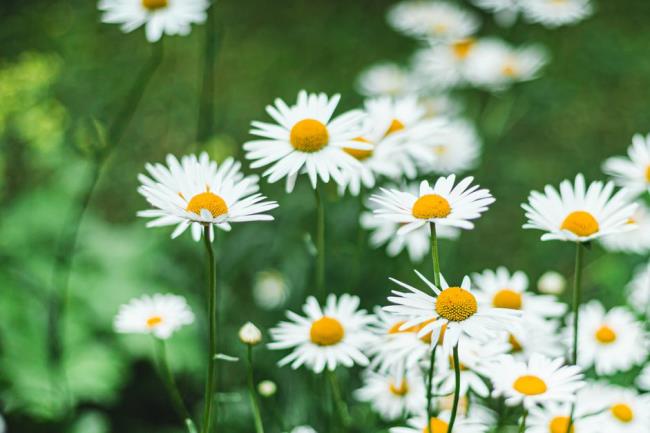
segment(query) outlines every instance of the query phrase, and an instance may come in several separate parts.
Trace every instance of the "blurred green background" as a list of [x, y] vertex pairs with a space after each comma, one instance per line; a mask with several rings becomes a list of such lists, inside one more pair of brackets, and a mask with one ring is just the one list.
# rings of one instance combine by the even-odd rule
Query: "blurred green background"
[[[61, 377], [49, 370], [46, 359], [47, 304], [55, 247], [68, 210], [89, 178], [89, 164], [78, 148], [88, 145], [84, 129], [93, 117], [108, 125], [151, 50], [141, 30], [123, 35], [115, 25], [102, 24], [94, 1], [2, 0], [0, 6], [0, 400], [11, 432], [182, 432], [151, 363], [152, 343], [146, 337], [114, 335], [110, 325], [119, 305], [142, 293], [173, 292], [186, 295], [198, 316], [197, 326], [187, 327], [169, 342], [171, 360], [191, 407], [200, 408], [206, 328], [204, 317], [205, 266], [203, 248], [187, 236], [171, 241], [168, 229], [147, 230], [134, 214], [147, 206], [137, 192], [137, 176], [147, 161], [162, 161], [166, 153], [183, 154], [206, 149], [217, 160], [229, 155], [242, 157], [241, 144], [248, 139], [249, 121], [267, 119], [263, 108], [277, 96], [292, 101], [300, 88], [343, 94], [341, 109], [355, 108], [364, 100], [353, 88], [358, 73], [370, 64], [386, 60], [406, 62], [417, 44], [391, 30], [384, 19], [391, 0], [282, 0], [217, 1], [216, 6], [218, 37], [214, 134], [202, 143], [195, 142], [206, 26], [194, 27], [190, 37], [164, 37], [164, 56], [123, 139], [109, 159], [82, 225], [72, 270], [65, 342], [69, 393], [60, 393]], [[484, 139], [482, 163], [472, 174], [498, 198], [473, 231], [463, 234], [458, 242], [442, 242], [442, 271], [454, 281], [471, 272], [502, 265], [527, 271], [533, 281], [548, 269], [571, 275], [574, 249], [564, 243], [540, 243], [538, 232], [521, 230], [524, 218], [520, 205], [531, 191], [583, 172], [589, 179], [602, 178], [600, 163], [610, 155], [623, 153], [634, 132], [648, 132], [650, 73], [650, 3], [640, 0], [598, 1], [595, 16], [575, 26], [553, 30], [522, 23], [503, 30], [485, 13], [480, 35], [497, 35], [514, 44], [536, 42], [548, 47], [552, 60], [539, 79], [488, 97], [476, 91], [458, 92], [468, 118], [477, 122]], [[222, 289], [222, 352], [239, 356], [244, 354], [235, 332], [248, 319], [266, 330], [281, 319], [285, 308], [297, 309], [312, 290], [312, 259], [304, 238], [314, 228], [314, 197], [304, 183], [288, 196], [281, 185], [261, 184], [263, 192], [280, 203], [275, 222], [240, 225], [218, 238], [219, 278]], [[389, 289], [388, 275], [412, 281], [412, 267], [405, 255], [389, 260], [383, 250], [371, 250], [357, 223], [361, 202], [353, 197], [338, 198], [333, 187], [327, 194], [327, 282], [331, 292], [360, 294], [365, 309], [384, 302]], [[281, 354], [259, 347], [257, 380], [272, 379], [279, 385], [279, 394], [262, 402], [269, 431], [278, 432], [298, 424], [323, 425], [318, 408], [326, 398], [313, 375], [274, 367]], [[586, 288], [609, 306], [624, 302], [623, 288], [639, 260], [621, 255], [607, 255], [597, 246], [587, 255]], [[222, 399], [219, 423], [226, 432], [253, 431], [245, 391], [244, 365], [236, 363], [221, 364]], [[287, 298], [280, 306], [255, 302], [252, 289], [260, 271], [278, 271], [286, 282]], [[354, 431], [383, 431], [365, 406], [354, 404], [351, 411], [365, 422]], [[349, 392], [359, 383], [355, 371], [344, 383]], [[65, 414], [66, 399], [72, 398], [77, 411]], [[477, 102], [488, 100], [485, 110], [477, 119]], [[429, 271], [427, 260], [418, 267]]]

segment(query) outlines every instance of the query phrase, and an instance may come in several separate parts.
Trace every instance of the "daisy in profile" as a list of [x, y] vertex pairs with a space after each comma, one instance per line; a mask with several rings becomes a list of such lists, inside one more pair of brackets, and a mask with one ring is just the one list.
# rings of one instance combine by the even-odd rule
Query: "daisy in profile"
[[[407, 420], [407, 427], [394, 427], [389, 429], [390, 433], [448, 433], [451, 411], [442, 411], [435, 417], [429, 418], [429, 424], [427, 427], [427, 416], [423, 415], [416, 417]], [[486, 418], [479, 416], [473, 416], [471, 412], [467, 415], [458, 414], [454, 426], [453, 432], [458, 433], [486, 433], [490, 428], [490, 423]]]
[[639, 374], [635, 382], [636, 386], [640, 389], [644, 391], [650, 391], [650, 364], [647, 364]]
[[381, 189], [384, 195], [376, 194], [369, 198], [380, 206], [375, 212], [379, 216], [402, 225], [397, 234], [402, 235], [434, 222], [437, 226], [445, 225], [462, 229], [473, 229], [474, 225], [471, 221], [480, 217], [482, 213], [486, 211], [494, 199], [487, 189], [482, 189], [477, 185], [471, 185], [474, 177], [466, 177], [456, 184], [456, 176], [452, 174], [446, 177], [438, 178], [432, 188], [427, 181], [421, 181], [418, 194], [413, 194], [395, 189]]
[[638, 313], [645, 316], [650, 312], [650, 262], [637, 268], [631, 281], [627, 284], [626, 289], [629, 295], [629, 303]]
[[472, 280], [477, 288], [475, 293], [479, 303], [484, 303], [497, 308], [504, 308], [522, 311], [523, 317], [528, 320], [533, 319], [556, 318], [564, 315], [567, 309], [566, 304], [557, 301], [555, 297], [548, 295], [537, 295], [527, 291], [529, 283], [528, 278], [524, 272], [518, 271], [511, 273], [504, 267], [500, 267], [495, 270], [485, 270], [481, 273], [472, 274]]
[[267, 106], [266, 110], [276, 123], [253, 121], [250, 133], [262, 138], [244, 143], [247, 159], [252, 161], [251, 168], [270, 166], [263, 174], [271, 184], [285, 177], [287, 192], [292, 191], [299, 174], [304, 173], [308, 175], [312, 188], [316, 189], [319, 177], [323, 183], [328, 183], [331, 177], [336, 183], [343, 183], [343, 172], [358, 164], [357, 160], [342, 149], [347, 148], [361, 151], [372, 150], [372, 145], [355, 138], [363, 136], [362, 121], [365, 114], [360, 110], [352, 110], [333, 118], [333, 114], [339, 102], [340, 94], [329, 97], [323, 93], [309, 94], [304, 90], [299, 92], [296, 105], [290, 106], [280, 99], [276, 99], [274, 105]]
[[460, 286], [449, 286], [441, 274], [441, 288], [437, 287], [416, 270], [415, 272], [429, 291], [433, 291], [434, 297], [412, 286], [392, 278], [391, 280], [409, 292], [392, 291], [393, 296], [387, 297], [392, 305], [384, 307], [384, 310], [399, 316], [410, 318], [400, 326], [399, 330], [405, 330], [411, 327], [422, 325], [417, 334], [419, 338], [431, 333], [430, 338], [433, 344], [438, 342], [444, 326], [445, 330], [442, 345], [446, 353], [450, 353], [452, 348], [456, 346], [462, 336], [480, 339], [494, 337], [496, 332], [507, 330], [515, 325], [520, 315], [518, 311], [480, 305], [471, 291], [471, 283], [469, 277], [465, 276]]
[[520, 325], [509, 332], [504, 334], [503, 338], [510, 346], [510, 353], [516, 360], [527, 362], [533, 354], [540, 354], [550, 358], [554, 358], [562, 356], [565, 352], [565, 348], [563, 338], [559, 330], [559, 326], [558, 322], [550, 320], [522, 320]]
[[405, 35], [417, 38], [430, 38], [436, 40], [458, 39], [472, 35], [477, 31], [480, 23], [476, 15], [451, 3], [440, 1], [403, 1], [390, 9], [387, 16], [389, 24], [395, 29]]
[[579, 367], [563, 365], [563, 359], [559, 358], [552, 360], [541, 355], [535, 353], [527, 363], [516, 361], [513, 357], [507, 356], [503, 357], [500, 362], [493, 365], [491, 376], [494, 387], [493, 396], [504, 396], [506, 404], [513, 406], [519, 405], [523, 403], [524, 407], [529, 408], [542, 404], [553, 402], [574, 402], [576, 391], [584, 385], [583, 376]]
[[121, 333], [150, 334], [160, 339], [167, 339], [175, 332], [186, 325], [193, 324], [194, 316], [185, 299], [181, 296], [166, 294], [156, 294], [152, 296], [147, 295], [134, 299], [121, 306], [114, 320], [114, 328], [116, 332]]
[[[572, 409], [572, 405], [568, 403], [551, 402], [540, 406], [534, 406], [530, 407], [525, 429], [529, 433], [565, 433], [568, 431]], [[581, 408], [580, 399], [578, 399], [578, 404], [574, 410], [574, 418], [572, 423], [571, 432], [579, 433], [591, 431], [585, 429], [584, 412]]]
[[592, 14], [593, 10], [592, 5], [590, 0], [526, 0], [522, 2], [523, 12], [527, 20], [534, 23], [538, 23], [551, 28], [565, 25], [574, 24], [583, 20]]
[[369, 403], [376, 412], [386, 421], [394, 421], [405, 416], [419, 413], [426, 404], [423, 378], [417, 374], [417, 370], [413, 370], [403, 377], [397, 378], [390, 375], [382, 374], [367, 369], [363, 375], [363, 386], [354, 392], [355, 398], [360, 401]]
[[464, 172], [468, 171], [476, 167], [479, 160], [481, 148], [481, 141], [474, 126], [465, 120], [457, 119], [450, 122], [444, 126], [440, 134], [425, 142], [434, 157], [426, 161], [423, 158], [419, 167], [423, 173], [433, 173], [445, 175]]
[[594, 300], [585, 305], [581, 306], [579, 328], [578, 364], [585, 370], [593, 366], [597, 375], [610, 375], [617, 372], [628, 371], [634, 366], [643, 363], [648, 353], [645, 343], [643, 327], [628, 310], [622, 307], [616, 307], [607, 312], [598, 301]]
[[468, 59], [474, 54], [477, 43], [476, 39], [470, 37], [431, 44], [429, 47], [418, 50], [414, 55], [412, 61], [414, 72], [414, 76], [418, 82], [420, 87], [427, 89], [441, 90], [448, 89], [464, 84], [466, 80]]
[[232, 223], [252, 221], [271, 221], [274, 217], [264, 213], [277, 207], [277, 202], [269, 201], [258, 192], [257, 176], [244, 177], [240, 170], [241, 164], [229, 158], [219, 165], [208, 157], [207, 153], [203, 152], [199, 156], [189, 155], [182, 157], [180, 161], [171, 155], [167, 155], [167, 166], [160, 164], [147, 164], [145, 167], [149, 175], [140, 174], [138, 178], [141, 184], [137, 191], [151, 204], [152, 209], [138, 212], [137, 216], [154, 219], [147, 223], [147, 227], [176, 226], [171, 238], [176, 238], [190, 227], [195, 240], [200, 240], [203, 227], [208, 227], [211, 238], [215, 237], [212, 226], [229, 232]]
[[538, 46], [527, 46], [516, 48], [510, 46], [504, 42], [496, 39], [485, 39], [478, 42], [467, 62], [467, 79], [473, 85], [495, 91], [503, 90], [517, 82], [529, 81], [536, 78], [540, 70], [549, 61], [545, 50]]
[[146, 37], [149, 42], [155, 42], [161, 39], [163, 34], [184, 36], [189, 34], [191, 30], [191, 24], [200, 24], [204, 22], [207, 16], [206, 12], [210, 4], [209, 0], [99, 0], [98, 9], [103, 12], [102, 19], [103, 23], [121, 24], [121, 30], [126, 33], [130, 32], [144, 25]]
[[647, 255], [650, 251], [650, 208], [639, 200], [637, 202], [638, 206], [636, 210], [628, 221], [628, 224], [636, 225], [637, 229], [614, 234], [600, 238], [600, 242], [606, 250], [626, 253]]
[[641, 133], [633, 136], [632, 143], [627, 151], [627, 157], [622, 157], [618, 156], [607, 159], [603, 165], [603, 169], [608, 175], [612, 176], [617, 185], [623, 186], [629, 190], [631, 194], [636, 195], [645, 192], [650, 192], [650, 133], [644, 137]]
[[584, 396], [594, 408], [600, 409], [597, 415], [585, 418], [586, 431], [591, 432], [622, 433], [645, 433], [650, 430], [650, 394], [638, 394], [635, 390], [602, 383], [600, 383], [586, 389], [590, 392]]
[[542, 235], [541, 240], [557, 240], [577, 242], [587, 242], [600, 237], [635, 229], [634, 225], [629, 224], [629, 220], [632, 216], [636, 208], [636, 204], [630, 203], [627, 198], [627, 192], [624, 188], [613, 195], [614, 185], [610, 182], [604, 184], [598, 181], [591, 183], [587, 188], [583, 175], [577, 174], [574, 185], [568, 180], [564, 180], [560, 185], [559, 192], [550, 185], [545, 186], [544, 193], [535, 191], [531, 192], [527, 203], [522, 205], [528, 221], [523, 227], [527, 229], [537, 229], [547, 232]]
[[389, 96], [394, 97], [403, 95], [409, 93], [411, 86], [409, 78], [409, 74], [406, 69], [394, 63], [388, 62], [373, 65], [365, 69], [359, 76], [357, 80], [357, 88], [360, 93], [366, 96], [370, 97]]
[[291, 353], [279, 362], [280, 367], [289, 364], [294, 370], [303, 365], [316, 373], [320, 373], [325, 369], [332, 371], [339, 365], [350, 367], [356, 364], [364, 366], [368, 364], [368, 359], [361, 351], [373, 338], [367, 327], [374, 318], [363, 310], [359, 310], [359, 297], [344, 294], [338, 298], [332, 294], [327, 297], [326, 305], [322, 309], [314, 297], [309, 297], [303, 307], [304, 317], [290, 311], [286, 313], [290, 321], [282, 322], [270, 331], [273, 342], [268, 345], [270, 349], [278, 350], [293, 349]]

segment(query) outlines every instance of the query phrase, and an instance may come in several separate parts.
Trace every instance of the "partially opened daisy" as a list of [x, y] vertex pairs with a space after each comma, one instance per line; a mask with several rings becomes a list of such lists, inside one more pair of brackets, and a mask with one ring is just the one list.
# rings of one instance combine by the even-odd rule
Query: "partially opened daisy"
[[426, 404], [423, 378], [418, 374], [417, 370], [411, 370], [405, 376], [397, 378], [387, 374], [378, 373], [371, 370], [366, 370], [363, 375], [363, 386], [353, 393], [357, 400], [369, 403], [374, 411], [378, 413], [384, 420], [391, 421], [410, 415], [419, 413]]
[[599, 383], [586, 389], [585, 395], [579, 396], [589, 400], [591, 406], [598, 410], [598, 414], [591, 417], [585, 418], [586, 427], [585, 431], [603, 433], [647, 433], [650, 429], [650, 394], [638, 394], [636, 390], [607, 384]]
[[[566, 433], [569, 431], [570, 415], [572, 412], [572, 404], [566, 403], [551, 402], [547, 403], [542, 406], [531, 406], [527, 421], [527, 426], [526, 431], [529, 433]], [[585, 414], [578, 398], [578, 403], [573, 411], [574, 415], [570, 432], [577, 433], [590, 432], [584, 428], [586, 427], [583, 417]]]
[[430, 340], [435, 344], [438, 340], [443, 328], [446, 327], [442, 345], [446, 353], [450, 352], [458, 343], [462, 335], [480, 339], [496, 336], [495, 332], [507, 330], [515, 325], [520, 317], [520, 312], [513, 310], [480, 305], [471, 291], [471, 283], [469, 277], [464, 277], [461, 286], [449, 286], [441, 274], [441, 287], [438, 288], [416, 270], [415, 272], [425, 285], [427, 291], [432, 291], [435, 296], [430, 295], [412, 286], [392, 278], [393, 282], [408, 290], [408, 292], [392, 291], [393, 296], [388, 298], [392, 305], [384, 307], [386, 311], [409, 318], [400, 326], [400, 330], [405, 330], [411, 327], [425, 324], [418, 331], [418, 336], [423, 336], [431, 333]]
[[454, 4], [441, 1], [404, 1], [394, 6], [387, 14], [389, 24], [398, 31], [412, 37], [421, 38], [429, 38], [437, 40], [456, 39], [469, 36], [477, 31], [480, 23], [476, 15]]
[[133, 299], [120, 307], [119, 311], [114, 320], [114, 328], [117, 333], [124, 333], [149, 334], [161, 339], [167, 339], [175, 332], [184, 326], [193, 323], [194, 316], [183, 296], [156, 294], [152, 296], [146, 295], [139, 298]]
[[650, 207], [644, 204], [641, 200], [637, 200], [638, 207], [628, 221], [628, 224], [636, 225], [637, 229], [614, 234], [600, 238], [600, 242], [607, 250], [635, 254], [642, 254], [647, 255], [650, 251]]
[[[633, 367], [644, 362], [648, 354], [643, 327], [628, 310], [623, 307], [616, 307], [607, 312], [598, 301], [594, 300], [581, 307], [579, 329], [578, 364], [585, 369], [594, 366], [597, 375], [610, 375], [617, 372], [628, 371]], [[570, 337], [569, 332], [566, 337]]]
[[173, 35], [188, 35], [191, 30], [191, 25], [203, 23], [206, 19], [207, 15], [206, 11], [211, 3], [207, 0], [100, 0], [97, 7], [103, 12], [102, 21], [108, 23], [121, 24], [121, 30], [126, 33], [130, 32], [144, 25], [147, 41], [156, 43], [164, 34]]
[[326, 184], [331, 178], [338, 184], [343, 183], [343, 172], [358, 164], [357, 160], [342, 149], [347, 148], [361, 151], [372, 150], [372, 145], [355, 138], [363, 136], [362, 120], [365, 114], [360, 110], [352, 110], [333, 118], [334, 112], [340, 99], [340, 94], [329, 97], [323, 93], [308, 93], [302, 89], [299, 94], [295, 105], [289, 106], [278, 97], [274, 104], [266, 107], [267, 112], [277, 124], [264, 122], [254, 121], [250, 133], [263, 138], [245, 143], [246, 159], [251, 160], [251, 168], [270, 166], [263, 174], [272, 183], [286, 177], [287, 191], [292, 191], [298, 175], [304, 172], [308, 175], [312, 188], [316, 188], [319, 179]]
[[513, 406], [523, 404], [527, 409], [540, 404], [552, 402], [572, 402], [575, 398], [575, 392], [584, 385], [583, 376], [579, 367], [563, 365], [564, 361], [561, 357], [553, 360], [539, 354], [534, 354], [527, 363], [516, 361], [513, 357], [507, 356], [503, 357], [500, 362], [492, 365], [491, 377], [494, 387], [493, 396], [504, 396], [506, 404]]
[[369, 361], [362, 351], [373, 337], [366, 326], [374, 319], [363, 310], [359, 310], [359, 297], [344, 294], [338, 298], [334, 295], [329, 295], [323, 309], [314, 297], [309, 297], [303, 307], [305, 318], [288, 310], [287, 315], [290, 321], [282, 322], [270, 331], [273, 341], [268, 346], [272, 349], [293, 349], [292, 353], [285, 357], [279, 362], [280, 367], [289, 364], [295, 369], [303, 365], [315, 372], [319, 373], [326, 369], [333, 371], [339, 364], [349, 368], [355, 364], [366, 366]]
[[413, 194], [395, 189], [382, 189], [383, 195], [375, 194], [370, 198], [381, 207], [375, 211], [377, 215], [403, 225], [397, 233], [401, 235], [417, 229], [428, 223], [434, 223], [438, 225], [446, 225], [463, 229], [472, 229], [475, 225], [470, 221], [480, 217], [482, 213], [486, 211], [494, 199], [487, 189], [482, 189], [477, 185], [471, 185], [474, 177], [468, 177], [463, 179], [455, 185], [456, 176], [452, 174], [446, 177], [438, 178], [432, 188], [426, 180], [421, 182], [418, 194]]
[[633, 194], [639, 194], [645, 192], [650, 192], [650, 133], [644, 137], [642, 134], [635, 134], [632, 140], [632, 143], [627, 151], [627, 157], [614, 157], [607, 159], [603, 165], [603, 170], [612, 177], [617, 184], [626, 188]]
[[577, 174], [574, 185], [568, 180], [564, 180], [560, 185], [559, 191], [549, 185], [545, 186], [544, 193], [532, 191], [528, 199], [528, 203], [522, 205], [528, 221], [523, 227], [527, 229], [536, 229], [545, 231], [541, 238], [543, 240], [557, 240], [579, 242], [586, 242], [607, 235], [635, 229], [629, 222], [637, 206], [629, 201], [627, 192], [624, 188], [614, 194], [614, 185], [610, 182], [604, 184], [598, 181], [590, 183], [587, 188], [583, 175]]
[[[451, 413], [450, 411], [442, 411], [437, 416], [429, 418], [429, 424], [427, 427], [427, 416], [423, 415], [408, 419], [406, 427], [394, 427], [389, 429], [390, 433], [447, 433], [449, 428], [449, 424]], [[459, 414], [455, 420], [453, 432], [458, 433], [486, 433], [489, 429], [492, 421], [480, 416], [473, 416], [471, 410], [468, 415]]]
[[538, 23], [550, 28], [566, 25], [573, 24], [583, 20], [593, 12], [593, 8], [590, 0], [526, 0], [521, 3], [525, 17], [528, 21]]
[[231, 223], [274, 220], [272, 216], [264, 213], [277, 207], [277, 202], [269, 201], [258, 192], [257, 176], [244, 177], [240, 170], [241, 164], [229, 158], [219, 165], [208, 157], [204, 151], [200, 156], [190, 155], [182, 157], [180, 161], [171, 155], [167, 155], [167, 165], [159, 164], [149, 164], [145, 166], [149, 176], [142, 174], [138, 176], [141, 185], [138, 190], [154, 209], [139, 211], [137, 216], [155, 219], [147, 223], [148, 227], [176, 225], [172, 238], [177, 237], [191, 226], [194, 240], [200, 240], [203, 227], [208, 228], [211, 237], [214, 236], [212, 226], [228, 231], [231, 227]]
[[357, 80], [357, 87], [360, 93], [366, 96], [372, 97], [379, 96], [400, 96], [409, 93], [412, 89], [411, 79], [409, 81], [409, 74], [406, 69], [396, 64], [388, 62], [373, 65], [362, 71]]
[[649, 263], [642, 265], [637, 268], [631, 281], [627, 284], [626, 289], [629, 295], [629, 305], [640, 314], [645, 316], [650, 313], [650, 261]]

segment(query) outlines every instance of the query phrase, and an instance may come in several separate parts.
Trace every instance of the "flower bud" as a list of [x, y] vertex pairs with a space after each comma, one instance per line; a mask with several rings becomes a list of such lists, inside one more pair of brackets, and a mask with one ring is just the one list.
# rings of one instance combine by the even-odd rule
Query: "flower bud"
[[258, 390], [259, 394], [263, 397], [270, 397], [274, 395], [277, 391], [277, 385], [272, 381], [268, 380], [264, 380], [258, 384]]
[[260, 343], [262, 339], [262, 335], [260, 330], [251, 322], [248, 322], [242, 326], [239, 331], [239, 338], [242, 343], [247, 344], [252, 346]]
[[566, 285], [566, 279], [560, 274], [556, 272], [552, 271], [548, 271], [541, 276], [538, 281], [538, 289], [541, 293], [548, 294], [558, 295], [564, 292]]

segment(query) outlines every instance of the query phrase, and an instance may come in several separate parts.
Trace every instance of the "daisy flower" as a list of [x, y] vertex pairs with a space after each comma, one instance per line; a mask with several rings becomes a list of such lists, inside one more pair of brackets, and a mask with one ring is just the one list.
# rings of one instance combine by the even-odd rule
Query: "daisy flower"
[[639, 374], [635, 382], [635, 383], [639, 389], [646, 391], [650, 391], [650, 364], [647, 364]]
[[[532, 406], [530, 408], [526, 424], [526, 431], [529, 433], [566, 433], [569, 427], [570, 417], [572, 410], [572, 405], [569, 403], [550, 402], [541, 406]], [[574, 410], [574, 418], [572, 424], [571, 432], [583, 433], [590, 430], [584, 430], [585, 422], [582, 418], [583, 414], [579, 403]]]
[[[641, 364], [646, 358], [648, 351], [645, 344], [643, 327], [628, 310], [622, 307], [616, 307], [607, 312], [598, 301], [593, 300], [581, 307], [578, 334], [578, 363], [584, 370], [594, 366], [597, 375], [610, 375], [618, 372], [630, 370], [633, 366]], [[567, 341], [570, 341], [570, 333], [566, 332]]]
[[171, 238], [177, 238], [190, 226], [195, 240], [200, 240], [203, 226], [209, 228], [211, 238], [215, 237], [212, 226], [229, 231], [232, 223], [252, 221], [271, 221], [273, 217], [264, 213], [277, 207], [277, 202], [269, 201], [258, 192], [257, 176], [244, 177], [240, 170], [241, 164], [229, 158], [219, 165], [208, 157], [204, 151], [200, 156], [190, 155], [182, 157], [180, 161], [171, 155], [167, 155], [167, 166], [160, 164], [145, 164], [149, 176], [142, 174], [138, 176], [141, 185], [137, 190], [154, 208], [138, 212], [137, 216], [154, 219], [147, 223], [147, 227], [154, 227], [176, 225]]
[[[448, 430], [451, 412], [449, 411], [442, 411], [435, 417], [430, 418], [428, 427], [427, 424], [427, 419], [426, 415], [412, 418], [407, 420], [407, 427], [394, 427], [389, 429], [389, 433], [447, 433]], [[466, 416], [459, 413], [454, 424], [454, 433], [484, 433], [489, 430], [490, 424], [484, 417], [474, 416], [471, 413]]]
[[357, 160], [343, 150], [345, 148], [363, 151], [373, 149], [370, 144], [354, 139], [363, 136], [362, 123], [364, 113], [360, 110], [353, 110], [332, 118], [339, 101], [340, 94], [329, 98], [324, 93], [310, 94], [303, 90], [299, 92], [296, 105], [289, 106], [279, 98], [275, 100], [275, 104], [266, 107], [267, 112], [278, 124], [253, 121], [250, 133], [263, 138], [245, 143], [246, 159], [252, 160], [251, 168], [258, 168], [271, 165], [263, 174], [271, 184], [285, 177], [287, 192], [293, 191], [298, 174], [306, 173], [310, 180], [312, 188], [316, 189], [319, 177], [326, 184], [331, 178], [338, 184], [343, 183], [343, 172], [358, 164]]
[[410, 371], [406, 376], [399, 378], [384, 374], [377, 373], [371, 370], [365, 370], [363, 377], [363, 386], [354, 392], [355, 398], [360, 401], [369, 403], [375, 411], [386, 421], [396, 420], [404, 416], [419, 413], [426, 404], [423, 378], [418, 375], [416, 370]]
[[477, 44], [474, 38], [469, 37], [467, 38], [452, 40], [446, 42], [433, 44], [429, 47], [418, 50], [414, 55], [412, 61], [414, 73], [414, 77], [418, 82], [420, 87], [427, 89], [442, 90], [451, 88], [462, 84], [466, 81], [468, 60], [473, 54]]
[[510, 354], [517, 360], [524, 361], [528, 361], [532, 355], [537, 353], [551, 358], [555, 358], [563, 355], [565, 351], [562, 336], [558, 329], [558, 322], [547, 320], [522, 320], [520, 326], [512, 329], [510, 333], [504, 334], [503, 338], [507, 341], [510, 346]]
[[614, 188], [613, 183], [593, 182], [586, 188], [584, 176], [578, 174], [573, 185], [569, 180], [565, 180], [561, 183], [559, 192], [550, 185], [546, 186], [543, 194], [536, 191], [531, 192], [527, 204], [522, 205], [528, 221], [523, 227], [527, 229], [537, 229], [547, 232], [542, 235], [541, 240], [557, 240], [579, 242], [587, 242], [602, 236], [623, 232], [635, 228], [628, 223], [636, 208], [636, 204], [631, 203], [626, 199], [627, 191], [623, 189], [612, 195]]
[[630, 305], [640, 314], [645, 316], [648, 312], [648, 308], [650, 304], [650, 262], [645, 265], [638, 267], [631, 281], [627, 284], [626, 289], [629, 294]]
[[357, 80], [357, 88], [360, 93], [368, 97], [387, 96], [400, 96], [410, 92], [410, 86], [409, 73], [403, 68], [395, 63], [387, 62], [383, 62], [371, 66], [362, 71]]
[[487, 189], [479, 189], [478, 185], [470, 186], [474, 177], [466, 177], [455, 185], [456, 176], [452, 174], [446, 177], [438, 178], [432, 188], [427, 181], [421, 181], [418, 194], [413, 194], [395, 189], [387, 189], [381, 188], [383, 195], [376, 194], [369, 198], [380, 206], [375, 212], [378, 216], [403, 225], [397, 232], [400, 236], [430, 223], [434, 223], [438, 226], [446, 225], [463, 229], [472, 229], [474, 226], [471, 220], [479, 218], [495, 200]]
[[537, 295], [527, 291], [529, 282], [528, 278], [524, 272], [516, 271], [511, 274], [505, 267], [499, 267], [495, 271], [485, 270], [481, 273], [472, 274], [472, 280], [477, 288], [475, 293], [479, 302], [498, 308], [507, 308], [522, 311], [524, 319], [539, 319], [563, 316], [567, 309], [567, 305], [557, 301], [555, 297], [548, 295]]
[[191, 30], [191, 24], [199, 24], [204, 22], [207, 16], [206, 12], [210, 4], [209, 0], [99, 0], [98, 9], [103, 12], [102, 23], [121, 24], [121, 30], [126, 33], [130, 32], [144, 25], [146, 37], [149, 42], [155, 42], [161, 39], [163, 34], [184, 36], [189, 34]]
[[583, 20], [592, 14], [593, 10], [590, 0], [526, 0], [522, 2], [523, 13], [529, 22], [538, 23], [551, 28], [566, 25], [573, 24]]
[[469, 36], [477, 31], [480, 23], [476, 15], [453, 4], [440, 1], [423, 2], [419, 1], [405, 1], [396, 5], [389, 10], [387, 17], [389, 24], [398, 31], [408, 36], [419, 38], [429, 38], [437, 40], [457, 39]]
[[503, 331], [513, 326], [517, 322], [520, 315], [518, 311], [480, 305], [471, 291], [471, 285], [469, 277], [464, 277], [460, 287], [450, 287], [441, 274], [441, 288], [437, 287], [416, 270], [415, 272], [429, 290], [434, 291], [434, 297], [412, 286], [392, 278], [390, 280], [408, 290], [408, 292], [392, 291], [393, 295], [387, 299], [393, 304], [383, 309], [400, 316], [410, 318], [398, 328], [402, 331], [414, 326], [423, 325], [418, 331], [418, 338], [431, 333], [430, 339], [433, 343], [437, 342], [444, 326], [447, 325], [442, 343], [445, 352], [449, 353], [458, 343], [462, 335], [480, 339], [494, 336], [494, 332]]
[[139, 298], [133, 299], [120, 307], [119, 311], [114, 320], [114, 328], [117, 333], [150, 334], [160, 339], [167, 339], [176, 331], [186, 325], [193, 324], [194, 316], [183, 296], [156, 294], [152, 296], [146, 295]]
[[514, 83], [528, 81], [537, 78], [539, 70], [548, 62], [546, 51], [538, 46], [527, 46], [516, 48], [510, 46], [502, 41], [495, 39], [485, 39], [478, 42], [467, 62], [467, 79], [473, 85], [495, 91], [504, 90]]
[[539, 354], [534, 354], [527, 363], [516, 361], [513, 357], [505, 356], [497, 363], [493, 364], [491, 377], [494, 387], [493, 396], [505, 396], [506, 405], [514, 406], [522, 404], [528, 409], [538, 404], [553, 402], [572, 402], [575, 398], [575, 392], [584, 385], [583, 376], [578, 366], [564, 366], [562, 358], [551, 359]]
[[471, 0], [476, 6], [494, 14], [495, 21], [500, 25], [505, 26], [509, 26], [513, 25], [517, 18], [518, 13], [521, 11], [521, 6], [522, 0]]
[[446, 175], [454, 173], [458, 174], [475, 168], [479, 159], [481, 147], [481, 141], [474, 126], [465, 120], [457, 119], [446, 124], [439, 135], [430, 139], [426, 144], [434, 157], [431, 161], [423, 161], [419, 168], [425, 173], [433, 173]]
[[368, 364], [368, 360], [361, 350], [373, 339], [366, 326], [374, 319], [363, 310], [359, 310], [359, 297], [344, 294], [338, 298], [332, 294], [327, 297], [326, 305], [322, 309], [314, 297], [309, 297], [303, 307], [304, 317], [290, 311], [286, 312], [290, 321], [282, 322], [276, 327], [270, 330], [271, 337], [274, 341], [268, 345], [270, 349], [293, 349], [292, 353], [285, 357], [279, 362], [280, 367], [289, 364], [294, 370], [303, 365], [317, 373], [321, 372], [326, 368], [332, 372], [339, 364], [349, 368], [355, 364], [364, 366]]
[[641, 133], [633, 136], [631, 145], [627, 151], [627, 157], [612, 157], [606, 160], [603, 165], [603, 170], [609, 175], [613, 177], [615, 182], [619, 185], [627, 188], [631, 194], [637, 195], [647, 191], [650, 192], [650, 133], [644, 137]]
[[589, 394], [584, 396], [595, 407], [601, 409], [599, 414], [584, 419], [587, 425], [586, 431], [598, 433], [645, 433], [650, 430], [650, 394], [638, 394], [635, 390], [607, 384], [597, 384], [589, 389]]
[[638, 206], [636, 210], [628, 220], [628, 224], [636, 225], [637, 229], [599, 238], [600, 242], [607, 250], [628, 253], [647, 255], [650, 251], [650, 208], [641, 201], [637, 201]]

